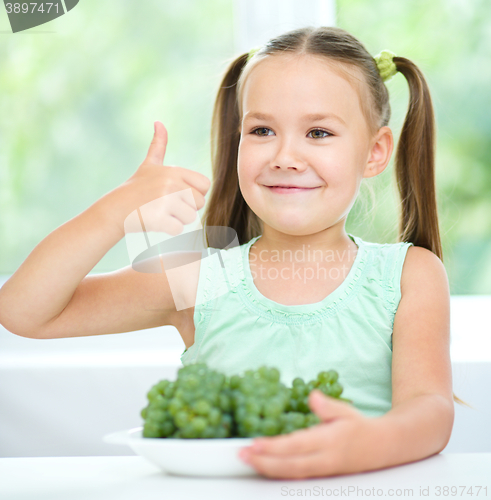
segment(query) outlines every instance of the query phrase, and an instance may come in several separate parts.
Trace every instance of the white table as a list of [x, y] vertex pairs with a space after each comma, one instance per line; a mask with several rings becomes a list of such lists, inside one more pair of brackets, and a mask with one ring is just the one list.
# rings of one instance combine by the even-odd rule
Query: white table
[[[260, 476], [243, 478], [210, 478], [184, 477], [167, 475], [140, 456], [89, 457], [0, 458], [0, 499], [5, 500], [95, 500], [198, 500], [268, 500], [297, 497], [313, 497], [343, 497], [360, 498], [371, 497], [450, 498], [451, 494], [444, 495], [444, 486], [457, 492], [453, 497], [477, 500], [491, 497], [491, 454], [485, 453], [467, 454], [441, 454], [416, 462], [379, 471], [327, 478], [289, 481], [268, 479]], [[473, 494], [469, 495], [471, 485]]]

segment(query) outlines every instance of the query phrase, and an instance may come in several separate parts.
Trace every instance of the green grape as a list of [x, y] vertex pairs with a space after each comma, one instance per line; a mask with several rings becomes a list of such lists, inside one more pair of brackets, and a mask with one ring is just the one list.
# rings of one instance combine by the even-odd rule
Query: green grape
[[216, 431], [215, 437], [219, 439], [221, 439], [229, 437], [227, 428], [222, 427], [218, 427]]
[[160, 422], [165, 420], [167, 416], [167, 411], [156, 408], [154, 408], [150, 406], [147, 411], [147, 419], [153, 420], [157, 422]]
[[255, 393], [257, 397], [261, 398], [261, 399], [265, 398], [271, 394], [272, 393], [271, 389], [266, 386], [262, 385], [257, 388]]
[[161, 437], [168, 437], [172, 435], [176, 428], [172, 421], [167, 420], [160, 424], [160, 427]]
[[230, 387], [231, 389], [235, 389], [239, 388], [241, 379], [238, 375], [233, 375], [230, 379]]
[[278, 399], [272, 399], [264, 405], [264, 415], [265, 417], [274, 419], [278, 417], [282, 412], [284, 408], [284, 406], [280, 400]]
[[273, 367], [274, 368], [270, 368], [267, 374], [267, 377], [266, 377], [270, 382], [277, 383], [280, 381], [280, 374], [279, 370]]
[[242, 406], [241, 406], [236, 410], [235, 414], [235, 418], [237, 422], [241, 422], [246, 418], [248, 414], [246, 409]]
[[172, 398], [172, 397], [174, 393], [174, 383], [170, 382], [164, 390], [163, 396], [164, 396], [169, 399]]
[[166, 410], [168, 407], [169, 402], [168, 401], [165, 397], [160, 394], [153, 399], [151, 403], [150, 403], [153, 408], [157, 408], [162, 410]]
[[303, 428], [305, 424], [305, 415], [299, 412], [291, 412], [291, 422], [294, 427], [298, 429]]
[[341, 395], [343, 391], [343, 387], [337, 382], [334, 382], [331, 386], [330, 388], [329, 395], [333, 397], [337, 398]]
[[181, 430], [181, 434], [183, 438], [187, 438], [190, 439], [197, 438], [198, 434], [193, 425], [193, 423], [189, 423], [182, 427]]
[[158, 425], [148, 421], [144, 424], [143, 430], [143, 434], [142, 432], [143, 437], [152, 438], [157, 438], [161, 437], [161, 431]]
[[232, 396], [232, 408], [237, 409], [245, 405], [247, 398], [244, 394], [240, 392], [240, 389], [238, 389], [233, 391]]
[[226, 413], [230, 412], [232, 407], [231, 402], [231, 397], [227, 390], [223, 390], [219, 395], [219, 402], [218, 404], [221, 410]]
[[208, 424], [208, 422], [206, 418], [198, 416], [192, 420], [191, 425], [192, 425], [195, 432], [199, 434], [203, 432], [206, 428]]
[[157, 387], [155, 386], [153, 386], [147, 394], [147, 398], [150, 402], [154, 400], [160, 393]]
[[188, 389], [194, 388], [197, 388], [199, 385], [199, 381], [198, 377], [192, 375], [188, 377], [187, 376], [186, 383]]
[[143, 420], [145, 420], [147, 417], [147, 407], [145, 407], [141, 410], [140, 414]]
[[245, 408], [248, 414], [249, 413], [250, 414], [259, 415], [261, 411], [261, 406], [259, 402], [252, 398], [248, 398], [245, 404]]
[[305, 418], [306, 423], [306, 427], [310, 427], [311, 426], [316, 425], [321, 422], [320, 421], [319, 417], [315, 414], [313, 413], [309, 413], [311, 414], [307, 414]]
[[178, 399], [175, 397], [170, 400], [168, 410], [171, 414], [171, 415], [175, 416], [178, 411], [182, 409], [184, 405], [183, 404], [180, 399]]
[[162, 380], [158, 383], [157, 383], [155, 387], [156, 387], [158, 391], [162, 394], [166, 391], [165, 390], [171, 382], [167, 380]]
[[304, 387], [300, 385], [296, 385], [298, 386], [293, 386], [291, 390], [291, 394], [292, 398], [297, 399], [303, 397], [304, 393]]
[[258, 429], [260, 425], [260, 419], [258, 416], [254, 415], [247, 415], [244, 420], [243, 423], [243, 427], [246, 435], [249, 435], [256, 432]]
[[338, 381], [338, 372], [334, 370], [329, 370], [328, 373], [329, 373], [331, 377], [330, 382], [332, 384]]
[[209, 413], [208, 418], [210, 425], [215, 426], [219, 425], [221, 420], [221, 415], [222, 415], [221, 411], [217, 408], [216, 407], [211, 409]]
[[201, 415], [208, 415], [211, 409], [211, 405], [205, 400], [203, 399], [199, 399], [201, 400], [196, 401], [192, 406], [196, 414]]
[[277, 420], [273, 418], [266, 418], [262, 420], [261, 425], [261, 430], [264, 435], [271, 436], [278, 434], [280, 430], [280, 426]]
[[176, 426], [181, 427], [182, 427], [189, 423], [191, 419], [190, 416], [186, 410], [179, 410], [174, 416], [174, 421]]
[[297, 411], [298, 409], [298, 400], [293, 398], [289, 400], [289, 411]]
[[308, 413], [311, 411], [308, 402], [308, 397], [303, 397], [298, 401], [297, 406], [297, 410], [303, 413]]
[[326, 371], [321, 371], [317, 376], [317, 380], [319, 384], [319, 385], [324, 384], [330, 384], [330, 374]]
[[250, 380], [243, 380], [240, 386], [240, 390], [244, 395], [249, 396], [253, 396], [254, 394], [254, 386]]
[[305, 383], [303, 379], [299, 377], [296, 377], [292, 382], [292, 387], [303, 386], [305, 385]]
[[215, 438], [216, 434], [216, 432], [215, 428], [208, 426], [203, 431], [201, 435], [202, 438]]

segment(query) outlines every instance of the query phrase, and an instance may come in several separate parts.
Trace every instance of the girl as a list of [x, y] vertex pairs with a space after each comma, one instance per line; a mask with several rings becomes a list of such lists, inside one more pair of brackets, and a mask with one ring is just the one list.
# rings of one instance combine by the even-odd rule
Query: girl
[[[277, 367], [288, 385], [295, 376], [310, 380], [323, 370], [336, 369], [351, 405], [313, 391], [308, 402], [324, 423], [287, 435], [258, 439], [240, 455], [260, 473], [268, 477], [301, 478], [369, 471], [417, 460], [442, 451], [450, 438], [454, 418], [449, 340], [449, 285], [444, 267], [438, 226], [434, 180], [434, 118], [429, 90], [421, 71], [410, 61], [385, 51], [375, 60], [358, 40], [340, 28], [305, 28], [279, 35], [254, 53], [240, 55], [230, 64], [221, 84], [214, 109], [212, 135], [214, 181], [204, 218], [206, 227], [232, 227], [240, 245], [228, 248], [209, 241], [216, 252], [209, 257], [190, 261], [180, 269], [187, 279], [170, 281], [170, 263], [160, 255], [161, 273], [139, 273], [130, 267], [100, 275], [87, 275], [104, 254], [124, 236], [125, 218], [140, 207], [171, 194], [192, 192], [192, 199], [181, 196], [173, 203], [145, 212], [144, 227], [177, 236], [195, 218], [211, 185], [204, 175], [181, 168], [163, 166], [168, 133], [159, 121], [146, 159], [130, 179], [49, 235], [33, 251], [0, 291], [0, 321], [7, 329], [21, 336], [41, 339], [123, 332], [174, 324], [185, 342], [182, 364], [202, 362], [229, 374], [264, 365]], [[410, 102], [396, 153], [396, 176], [402, 204], [398, 243], [377, 245], [345, 232], [346, 218], [357, 197], [361, 181], [385, 170], [393, 150], [388, 91], [383, 83], [398, 70], [409, 80]]]

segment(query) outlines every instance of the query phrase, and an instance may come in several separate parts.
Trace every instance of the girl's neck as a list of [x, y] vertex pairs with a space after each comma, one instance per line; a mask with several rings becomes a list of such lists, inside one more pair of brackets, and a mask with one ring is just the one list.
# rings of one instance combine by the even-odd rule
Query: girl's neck
[[274, 262], [283, 263], [293, 262], [298, 265], [306, 266], [322, 263], [326, 265], [337, 262], [353, 261], [358, 248], [342, 227], [341, 230], [330, 228], [323, 231], [309, 235], [290, 235], [273, 230], [265, 230], [261, 236], [253, 245], [252, 252], [256, 255], [261, 255], [262, 260], [266, 260], [273, 264]]

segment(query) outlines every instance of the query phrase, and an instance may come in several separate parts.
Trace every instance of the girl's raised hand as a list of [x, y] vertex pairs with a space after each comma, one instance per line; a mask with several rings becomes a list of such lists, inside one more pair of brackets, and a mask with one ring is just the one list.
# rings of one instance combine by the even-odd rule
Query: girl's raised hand
[[[143, 231], [151, 231], [162, 232], [172, 235], [180, 234], [183, 230], [183, 226], [192, 222], [196, 219], [197, 212], [205, 205], [205, 196], [211, 185], [210, 180], [202, 174], [191, 170], [175, 166], [163, 166], [167, 143], [167, 131], [164, 125], [157, 121], [155, 125], [155, 132], [145, 160], [128, 180], [117, 188], [106, 195], [107, 208], [122, 234], [130, 232], [142, 232], [141, 220], [144, 224]], [[127, 217], [134, 212], [136, 217]]]

